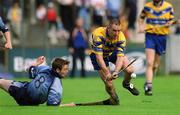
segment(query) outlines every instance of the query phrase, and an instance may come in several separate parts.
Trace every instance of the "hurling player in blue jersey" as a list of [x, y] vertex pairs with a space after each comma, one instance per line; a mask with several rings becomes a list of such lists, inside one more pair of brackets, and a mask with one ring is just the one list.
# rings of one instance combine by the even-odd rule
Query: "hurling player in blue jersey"
[[4, 22], [3, 23], [1, 16], [0, 19], [0, 31], [4, 34], [6, 41], [6, 42], [3, 47], [2, 45], [1, 47], [9, 49], [12, 49], [11, 38], [10, 33], [8, 29], [5, 25]]
[[56, 58], [52, 60], [52, 67], [46, 66], [38, 66], [41, 64], [45, 61], [45, 57], [43, 56], [41, 56], [37, 58], [36, 62], [31, 65], [28, 69], [29, 77], [33, 79], [31, 82], [19, 82], [11, 80], [0, 79], [0, 88], [2, 89], [11, 95], [16, 101], [19, 105], [38, 105], [47, 102], [47, 105], [57, 106], [61, 104], [62, 94], [62, 90], [63, 92], [62, 86], [61, 79], [66, 77], [67, 73], [68, 75], [69, 66], [69, 62], [65, 60], [60, 58]]

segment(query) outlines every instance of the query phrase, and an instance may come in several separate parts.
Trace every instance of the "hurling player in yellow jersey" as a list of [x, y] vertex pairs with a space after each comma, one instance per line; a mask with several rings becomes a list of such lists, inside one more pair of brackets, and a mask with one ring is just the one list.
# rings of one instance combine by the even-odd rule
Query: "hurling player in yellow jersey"
[[[105, 88], [107, 92], [110, 96], [108, 99], [101, 102], [95, 104], [113, 105], [117, 105], [119, 104], [119, 100], [118, 95], [117, 95], [111, 78], [116, 77], [118, 76], [118, 72], [123, 68], [121, 67], [126, 67], [129, 63], [128, 59], [124, 54], [124, 52], [126, 44], [126, 40], [123, 33], [121, 31], [121, 26], [119, 20], [113, 19], [107, 27], [99, 27], [94, 30], [92, 34], [92, 39], [90, 43], [90, 44], [92, 48], [90, 54], [91, 61], [95, 70], [97, 70], [101, 78], [105, 85]], [[130, 83], [131, 77], [130, 77], [133, 72], [134, 71], [132, 65], [125, 70], [125, 77], [122, 84], [124, 88], [128, 89], [133, 95], [139, 95], [139, 91], [134, 87], [132, 83]], [[109, 68], [109, 62], [111, 62], [115, 64], [115, 68], [112, 74]]]
[[[150, 2], [146, 3], [140, 15], [140, 18], [138, 22], [139, 28], [139, 32], [141, 32], [145, 31], [145, 49], [147, 65], [146, 72], [146, 81], [144, 85], [145, 95], [152, 95], [152, 85], [153, 75], [157, 69], [160, 63], [160, 59], [161, 55], [165, 53], [166, 49], [166, 42], [167, 36], [169, 33], [169, 27], [172, 23], [173, 24], [174, 15], [173, 8], [171, 4], [163, 0], [153, 0]], [[144, 24], [144, 20], [146, 20], [146, 25]]]

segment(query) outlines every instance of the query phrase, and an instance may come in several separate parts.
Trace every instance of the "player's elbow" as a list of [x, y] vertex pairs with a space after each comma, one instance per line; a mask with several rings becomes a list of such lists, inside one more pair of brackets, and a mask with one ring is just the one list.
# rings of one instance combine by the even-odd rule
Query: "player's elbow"
[[47, 106], [59, 106], [61, 102], [62, 101], [48, 101], [47, 104]]

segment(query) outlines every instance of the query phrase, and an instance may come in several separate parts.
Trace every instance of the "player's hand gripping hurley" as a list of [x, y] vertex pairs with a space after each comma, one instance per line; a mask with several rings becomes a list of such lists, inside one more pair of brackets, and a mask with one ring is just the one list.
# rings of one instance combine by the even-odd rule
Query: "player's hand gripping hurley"
[[122, 69], [118, 72], [114, 72], [111, 77], [111, 78], [106, 79], [108, 80], [112, 80], [118, 78], [118, 74], [125, 70], [137, 60], [139, 58], [135, 58], [134, 60], [129, 63], [126, 67]]

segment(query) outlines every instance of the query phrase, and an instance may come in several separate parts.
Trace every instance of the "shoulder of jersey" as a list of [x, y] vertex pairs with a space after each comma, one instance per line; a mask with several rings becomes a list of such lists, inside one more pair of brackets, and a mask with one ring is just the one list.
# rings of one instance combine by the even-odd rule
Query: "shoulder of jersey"
[[166, 1], [164, 1], [164, 4], [167, 6], [172, 7], [172, 4]]
[[99, 27], [95, 29], [92, 33], [96, 35], [104, 35], [105, 31], [105, 27]]
[[147, 7], [151, 7], [153, 4], [152, 0], [151, 2], [148, 2], [144, 5]]

